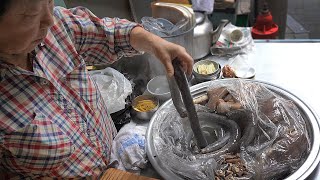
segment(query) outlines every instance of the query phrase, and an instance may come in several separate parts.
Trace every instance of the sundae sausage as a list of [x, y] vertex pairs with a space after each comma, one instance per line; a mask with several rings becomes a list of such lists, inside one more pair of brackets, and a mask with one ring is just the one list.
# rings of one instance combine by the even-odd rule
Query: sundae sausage
[[[193, 132], [199, 148], [203, 148], [207, 146], [207, 142], [201, 130], [199, 121], [198, 117], [193, 101], [190, 91], [187, 81], [185, 73], [184, 73], [178, 60], [176, 59], [172, 61], [172, 62], [174, 69], [174, 76], [179, 89], [180, 90], [184, 105], [187, 111], [187, 115], [190, 122], [191, 128]], [[175, 98], [172, 100], [176, 100]]]
[[256, 135], [256, 129], [257, 124], [256, 120], [253, 115], [253, 113], [249, 110], [243, 109], [239, 109], [241, 110], [234, 110], [227, 113], [226, 116], [230, 119], [234, 120], [239, 126], [240, 127], [242, 136], [240, 140], [240, 143], [246, 147], [252, 142]]
[[208, 119], [204, 122], [208, 122], [210, 127], [221, 126], [224, 131], [226, 132], [226, 136], [225, 136], [213, 143], [202, 149], [201, 150], [201, 154], [196, 155], [202, 157], [215, 157], [224, 154], [228, 152], [233, 152], [237, 150], [239, 146], [238, 142], [240, 138], [241, 134], [239, 126], [233, 121], [228, 119], [224, 116], [212, 113], [206, 112], [200, 112], [199, 114], [198, 112], [199, 118], [199, 119], [203, 119], [201, 120]]
[[187, 117], [187, 113], [183, 103], [179, 88], [178, 87], [176, 81], [174, 77], [168, 77], [167, 75], [167, 78], [169, 86], [170, 92], [172, 99], [174, 105], [181, 118]]

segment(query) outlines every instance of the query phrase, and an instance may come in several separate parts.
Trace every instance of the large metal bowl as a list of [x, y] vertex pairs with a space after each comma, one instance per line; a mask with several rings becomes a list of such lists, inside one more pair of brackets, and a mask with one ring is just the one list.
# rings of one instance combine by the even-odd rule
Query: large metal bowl
[[[318, 121], [319, 119], [312, 109], [305, 103], [299, 98], [288, 91], [282, 88], [272, 84], [260, 81], [254, 80], [246, 80], [246, 81], [258, 83], [262, 84], [271, 90], [275, 92], [285, 98], [293, 101], [299, 109], [303, 117], [306, 121], [306, 123], [311, 143], [311, 150], [307, 158], [300, 168], [296, 171], [287, 177], [286, 180], [301, 180], [305, 179], [314, 171], [318, 164], [320, 160], [320, 141], [317, 139], [320, 135], [320, 125]], [[157, 111], [154, 115], [151, 120], [147, 131], [146, 138], [147, 142], [146, 147], [148, 157], [151, 163], [157, 172], [165, 179], [182, 179], [167, 168], [167, 166], [160, 161], [158, 157], [157, 152], [155, 149], [153, 137], [153, 127], [156, 122], [155, 121], [158, 115]], [[205, 93], [208, 87], [214, 83], [221, 83], [221, 81], [231, 81], [234, 79], [221, 79], [214, 81], [201, 83], [190, 88], [191, 94], [195, 97], [199, 96]], [[168, 100], [158, 109], [160, 110], [173, 105], [172, 100]]]

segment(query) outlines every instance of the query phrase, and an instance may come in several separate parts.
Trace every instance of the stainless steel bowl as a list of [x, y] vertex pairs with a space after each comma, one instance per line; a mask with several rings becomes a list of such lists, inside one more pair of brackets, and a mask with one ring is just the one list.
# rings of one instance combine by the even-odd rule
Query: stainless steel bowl
[[[142, 120], [150, 120], [155, 112], [156, 112], [159, 106], [159, 100], [155, 97], [151, 95], [140, 95], [140, 96], [135, 97], [132, 103], [132, 111], [133, 115]], [[138, 102], [143, 100], [150, 100], [156, 104], [156, 106], [154, 108], [147, 111], [142, 111], [137, 109], [137, 104], [140, 103]]]
[[[317, 166], [320, 160], [320, 141], [317, 139], [320, 135], [320, 125], [319, 118], [311, 108], [304, 102], [296, 96], [286, 90], [282, 88], [269, 83], [264, 82], [255, 80], [246, 80], [246, 81], [258, 83], [262, 84], [271, 90], [285, 98], [291, 100], [296, 104], [305, 120], [309, 135], [311, 144], [311, 149], [306, 160], [304, 162], [295, 172], [289, 175], [284, 179], [288, 180], [302, 180], [307, 179]], [[173, 103], [171, 99], [170, 101], [165, 102], [154, 115], [150, 121], [146, 136], [146, 149], [148, 157], [152, 165], [159, 174], [165, 179], [183, 179], [170, 170], [166, 164], [159, 159], [154, 143], [156, 141], [153, 137], [154, 132], [154, 128], [157, 127], [157, 124], [161, 123], [161, 119], [157, 118], [160, 114], [161, 110], [169, 107], [173, 107]], [[190, 90], [193, 97], [198, 97], [206, 93], [207, 88], [214, 83], [220, 84], [223, 81], [231, 81], [234, 79], [221, 79], [214, 81], [201, 83], [191, 87]]]
[[165, 77], [167, 76], [157, 76], [155, 77], [149, 81], [147, 85], [147, 89], [148, 93], [156, 97], [161, 101], [165, 101], [171, 98], [171, 95], [167, 78]]
[[[221, 69], [221, 65], [218, 63], [212, 60], [201, 60], [197, 62], [193, 65], [193, 74], [197, 82], [202, 82], [214, 80], [219, 78], [220, 77]], [[216, 70], [212, 73], [208, 74], [202, 74], [198, 71], [198, 67], [201, 65], [208, 65], [213, 64], [215, 69]]]

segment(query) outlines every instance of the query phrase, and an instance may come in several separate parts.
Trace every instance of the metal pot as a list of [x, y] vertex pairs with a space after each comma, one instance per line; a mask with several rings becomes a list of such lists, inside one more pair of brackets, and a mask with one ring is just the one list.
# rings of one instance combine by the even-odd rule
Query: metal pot
[[213, 30], [213, 25], [211, 21], [208, 18], [207, 14], [200, 12], [195, 12], [196, 23], [196, 27], [194, 28], [193, 41], [193, 46], [194, 48], [192, 57], [195, 59], [199, 59], [209, 54], [211, 45], [216, 42], [220, 36], [221, 32], [223, 28], [228, 22], [228, 20], [221, 20], [220, 24], [216, 30]]
[[[152, 17], [157, 18], [163, 18], [175, 24], [184, 19], [188, 22], [182, 29], [180, 33], [174, 35], [166, 36], [159, 36], [166, 40], [184, 47], [191, 57], [194, 57], [193, 52], [194, 54], [193, 39], [194, 29], [196, 25], [194, 13], [192, 9], [183, 5], [179, 4], [159, 2], [151, 3], [152, 13]], [[166, 73], [165, 69], [161, 62], [157, 60], [155, 56], [151, 56], [146, 53], [147, 58], [149, 63], [149, 67], [152, 73], [151, 77], [161, 75], [165, 75]]]

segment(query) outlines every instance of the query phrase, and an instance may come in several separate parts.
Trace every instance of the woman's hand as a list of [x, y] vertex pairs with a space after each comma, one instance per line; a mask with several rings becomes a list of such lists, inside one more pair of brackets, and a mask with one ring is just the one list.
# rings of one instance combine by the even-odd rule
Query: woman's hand
[[137, 50], [144, 51], [152, 54], [156, 56], [162, 63], [165, 67], [168, 75], [173, 77], [174, 71], [172, 64], [172, 60], [176, 58], [180, 61], [183, 68], [185, 72], [189, 75], [192, 73], [193, 61], [192, 57], [187, 53], [184, 47], [175, 44], [167, 41], [147, 31], [140, 27], [137, 27], [132, 30], [130, 37], [130, 42], [133, 47]]
[[174, 70], [172, 65], [172, 61], [176, 58], [179, 60], [185, 72], [189, 75], [192, 73], [193, 61], [192, 57], [187, 53], [185, 48], [183, 47], [167, 41], [163, 39], [160, 39], [163, 41], [160, 41], [156, 42], [156, 44], [154, 48], [154, 54], [164, 65], [169, 76], [171, 76], [174, 74]]

